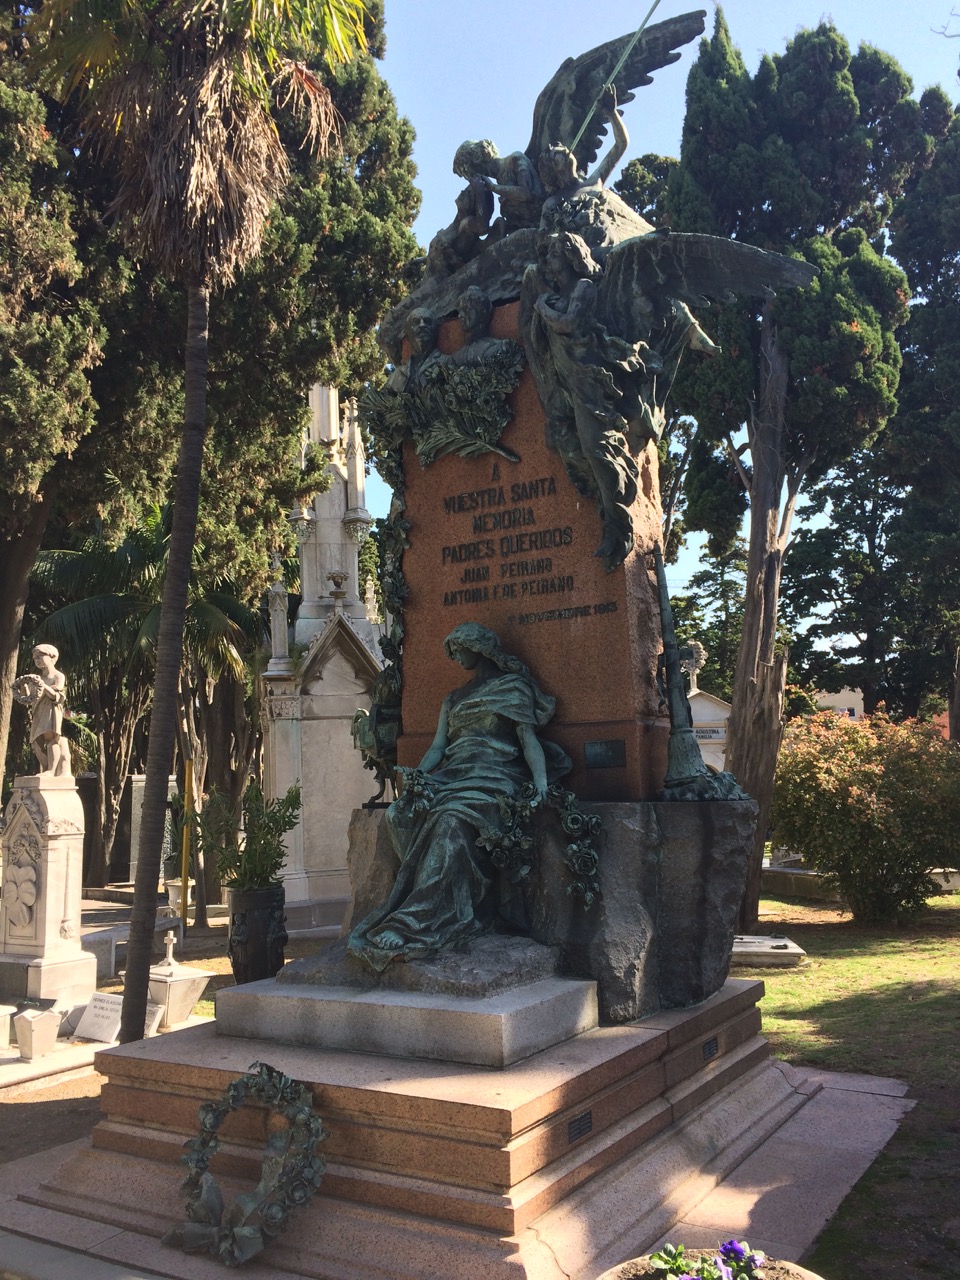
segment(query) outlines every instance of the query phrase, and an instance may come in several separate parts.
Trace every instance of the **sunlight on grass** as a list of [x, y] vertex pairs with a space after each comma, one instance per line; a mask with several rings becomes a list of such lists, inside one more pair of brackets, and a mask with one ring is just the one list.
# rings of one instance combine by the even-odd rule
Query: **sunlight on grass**
[[928, 909], [904, 928], [892, 930], [858, 927], [848, 918], [838, 918], [835, 909], [770, 899], [765, 902], [764, 925], [782, 930], [808, 952], [809, 962], [797, 970], [736, 970], [737, 976], [761, 977], [767, 989], [762, 1005], [763, 1031], [776, 1055], [792, 1063], [884, 1075], [946, 1086], [956, 1081], [956, 1063], [953, 1049], [960, 1008], [960, 894], [933, 899]]

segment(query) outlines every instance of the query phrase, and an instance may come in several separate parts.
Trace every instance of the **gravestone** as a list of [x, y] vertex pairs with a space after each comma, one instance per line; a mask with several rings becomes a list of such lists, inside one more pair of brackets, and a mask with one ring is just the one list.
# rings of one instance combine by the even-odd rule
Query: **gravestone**
[[56, 999], [60, 1008], [68, 1010], [86, 1002], [96, 987], [96, 958], [81, 948], [81, 885], [83, 834], [83, 811], [73, 777], [42, 774], [15, 778], [2, 838], [3, 890], [0, 911], [0, 999], [17, 1000], [27, 997]]
[[[378, 972], [449, 948], [487, 930], [521, 932], [559, 951], [562, 973], [599, 982], [601, 1014], [612, 1022], [694, 1004], [717, 992], [726, 977], [756, 810], [728, 773], [710, 774], [697, 743], [682, 670], [695, 656], [676, 641], [663, 566], [657, 448], [666, 425], [669, 395], [681, 358], [709, 358], [718, 350], [689, 307], [739, 294], [759, 298], [812, 281], [817, 269], [800, 261], [713, 236], [658, 232], [605, 186], [630, 141], [617, 106], [703, 29], [703, 14], [692, 12], [566, 60], [538, 98], [527, 151], [501, 156], [491, 141], [463, 143], [453, 168], [468, 184], [456, 200], [456, 218], [431, 241], [418, 285], [385, 318], [377, 334], [394, 367], [382, 388], [366, 390], [360, 408], [394, 498], [381, 534], [384, 602], [392, 622], [361, 748], [380, 776], [403, 784], [385, 819], [400, 863], [391, 892], [349, 932], [349, 951]], [[355, 902], [373, 896], [355, 884]]]
[[[93, 995], [83, 1012], [74, 1033], [75, 1039], [86, 1039], [106, 1043], [113, 1043], [117, 1041], [119, 1034], [123, 998], [119, 995], [99, 992]], [[144, 1033], [145, 1037], [154, 1036], [161, 1022], [164, 1011], [163, 1005], [148, 1002]]]

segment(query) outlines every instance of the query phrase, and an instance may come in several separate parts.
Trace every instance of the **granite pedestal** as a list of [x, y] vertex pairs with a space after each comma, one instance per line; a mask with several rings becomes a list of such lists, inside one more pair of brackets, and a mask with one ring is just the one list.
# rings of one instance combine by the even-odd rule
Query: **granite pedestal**
[[[178, 1163], [184, 1141], [197, 1133], [197, 1105], [215, 1097], [257, 1057], [308, 1085], [331, 1136], [323, 1149], [329, 1166], [319, 1193], [263, 1258], [278, 1273], [337, 1280], [559, 1280], [563, 1277], [593, 1277], [625, 1257], [640, 1253], [808, 1099], [771, 1061], [758, 1031], [761, 983], [734, 980], [696, 1010], [668, 1012], [629, 1026], [595, 1028], [502, 1069], [265, 1043], [216, 1034], [208, 1025], [98, 1053], [96, 1068], [108, 1077], [91, 1147], [66, 1164], [53, 1180], [27, 1197], [34, 1203], [157, 1239], [183, 1216]], [[257, 1180], [271, 1116], [264, 1108], [246, 1107], [230, 1116], [221, 1130], [223, 1146], [212, 1167], [228, 1199]], [[162, 1266], [163, 1251], [153, 1253], [152, 1267]]]

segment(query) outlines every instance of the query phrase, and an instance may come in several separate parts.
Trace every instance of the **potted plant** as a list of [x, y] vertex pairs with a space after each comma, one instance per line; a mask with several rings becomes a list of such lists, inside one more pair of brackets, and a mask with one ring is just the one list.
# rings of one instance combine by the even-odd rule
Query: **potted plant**
[[213, 790], [196, 820], [204, 855], [216, 858], [217, 872], [226, 889], [229, 912], [229, 954], [236, 982], [240, 984], [275, 976], [284, 963], [284, 949], [287, 939], [284, 910], [284, 890], [281, 873], [286, 854], [282, 836], [298, 824], [301, 806], [300, 783], [293, 784], [282, 798], [266, 799], [258, 782], [250, 780], [242, 800], [242, 830], [238, 831], [235, 812], [227, 797]]
[[751, 1250], [747, 1242], [731, 1239], [719, 1245], [717, 1249], [687, 1249], [682, 1245], [665, 1244], [658, 1252], [623, 1263], [603, 1273], [598, 1280], [684, 1280], [821, 1280], [818, 1276], [797, 1264], [769, 1259], [761, 1250]]

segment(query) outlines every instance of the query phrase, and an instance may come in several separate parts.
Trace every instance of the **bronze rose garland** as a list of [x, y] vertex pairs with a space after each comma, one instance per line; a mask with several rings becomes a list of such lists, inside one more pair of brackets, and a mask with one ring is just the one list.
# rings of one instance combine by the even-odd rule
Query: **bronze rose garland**
[[[304, 1203], [318, 1190], [326, 1166], [315, 1149], [328, 1135], [314, 1110], [310, 1088], [294, 1081], [266, 1063], [254, 1063], [250, 1072], [230, 1083], [219, 1103], [207, 1102], [199, 1107], [200, 1135], [185, 1142], [187, 1153], [181, 1159], [191, 1169], [181, 1188], [188, 1194], [186, 1211], [189, 1221], [168, 1231], [162, 1242], [190, 1253], [209, 1252], [227, 1266], [237, 1266], [250, 1260], [284, 1229], [293, 1210]], [[224, 1213], [223, 1195], [208, 1167], [220, 1144], [218, 1133], [225, 1117], [248, 1102], [260, 1102], [286, 1118], [289, 1127], [269, 1135], [265, 1148], [260, 1181], [253, 1191], [239, 1195]]]
[[[596, 842], [602, 830], [601, 818], [583, 810], [573, 792], [556, 785], [549, 788], [544, 802], [558, 814], [561, 827], [566, 835], [572, 837], [564, 849], [563, 860], [572, 877], [566, 891], [581, 898], [584, 909], [589, 908], [595, 900], [602, 896], [599, 880]], [[518, 883], [530, 876], [533, 842], [532, 829], [534, 816], [541, 806], [540, 798], [533, 784], [528, 783], [522, 787], [518, 798], [500, 798], [499, 806], [504, 822], [503, 829], [489, 828], [478, 836], [477, 843], [489, 852], [495, 865], [504, 870], [512, 883]]]

